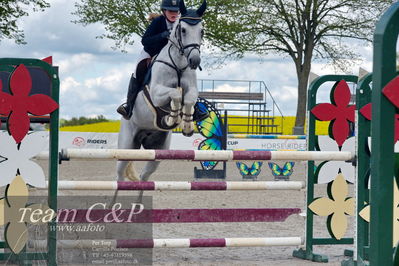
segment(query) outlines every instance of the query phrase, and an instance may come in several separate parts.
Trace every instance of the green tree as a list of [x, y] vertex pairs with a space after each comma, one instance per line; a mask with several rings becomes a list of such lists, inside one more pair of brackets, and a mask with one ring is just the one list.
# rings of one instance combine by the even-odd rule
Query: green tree
[[134, 42], [133, 38], [136, 35], [142, 36], [149, 24], [148, 17], [149, 14], [159, 12], [160, 0], [80, 0], [75, 3], [76, 10], [73, 14], [78, 16], [80, 18], [74, 23], [79, 23], [85, 26], [95, 23], [102, 23], [105, 27], [106, 32], [98, 37], [112, 39], [115, 43], [115, 49], [122, 49], [127, 45], [132, 45]]
[[[215, 52], [220, 51], [227, 58], [238, 59], [249, 53], [259, 55], [276, 54], [291, 58], [295, 66], [298, 83], [298, 97], [295, 127], [303, 129], [305, 121], [308, 80], [313, 60], [318, 59], [330, 62], [343, 69], [358, 56], [354, 51], [355, 46], [372, 41], [374, 26], [382, 11], [395, 1], [390, 0], [241, 0], [208, 0], [208, 8], [205, 19], [206, 27], [206, 45]], [[76, 5], [76, 15], [80, 18], [76, 22], [85, 25], [99, 22], [105, 25], [106, 33], [101, 36], [114, 40], [117, 48], [121, 48], [132, 43], [134, 34], [142, 35], [147, 24], [146, 17], [150, 12], [158, 11], [160, 0], [81, 0]], [[196, 1], [186, 1], [188, 6], [193, 5], [197, 6], [201, 0]]]
[[65, 119], [60, 122], [61, 126], [74, 126], [81, 125], [98, 123], [102, 122], [106, 122], [110, 121], [103, 116], [103, 115], [99, 115], [93, 118], [84, 117], [82, 116], [78, 118], [74, 117], [73, 118], [69, 120], [65, 120]]
[[19, 27], [17, 23], [20, 18], [29, 15], [28, 10], [30, 9], [35, 12], [38, 11], [42, 11], [50, 6], [45, 0], [0, 0], [0, 41], [3, 39], [13, 39], [18, 44], [25, 44], [24, 37], [24, 32]]

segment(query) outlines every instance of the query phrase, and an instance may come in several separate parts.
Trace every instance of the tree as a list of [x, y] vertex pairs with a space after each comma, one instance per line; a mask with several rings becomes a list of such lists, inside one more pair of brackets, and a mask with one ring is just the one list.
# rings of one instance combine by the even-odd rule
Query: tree
[[[210, 49], [222, 52], [226, 58], [240, 58], [249, 53], [259, 55], [265, 55], [271, 53], [277, 54], [291, 58], [295, 64], [298, 83], [298, 100], [295, 127], [303, 129], [305, 121], [308, 79], [313, 59], [326, 60], [344, 69], [350, 62], [357, 58], [357, 54], [352, 50], [353, 46], [372, 41], [374, 25], [384, 9], [394, 2], [394, 0], [256, 0], [208, 0], [208, 8], [205, 19], [206, 27], [206, 43]], [[80, 18], [77, 22], [85, 25], [99, 22], [105, 25], [107, 33], [102, 36], [114, 40], [118, 48], [131, 43], [133, 34], [141, 35], [147, 24], [146, 15], [159, 9], [160, 0], [83, 0], [75, 5], [77, 9], [75, 13]], [[193, 4], [197, 6], [200, 1], [186, 1], [188, 6]], [[347, 42], [352, 39], [352, 43]]]
[[17, 24], [18, 21], [21, 17], [28, 16], [27, 8], [32, 8], [33, 11], [42, 11], [50, 6], [45, 0], [0, 0], [0, 41], [3, 39], [14, 39], [17, 44], [25, 44], [24, 38], [24, 34], [23, 30], [20, 30]]
[[64, 120], [61, 122], [61, 126], [72, 126], [81, 125], [98, 123], [102, 122], [106, 122], [110, 121], [103, 116], [103, 115], [99, 115], [93, 118], [84, 117], [82, 116], [78, 118], [74, 117], [72, 119], [68, 120]]
[[76, 10], [73, 14], [78, 16], [80, 18], [74, 23], [79, 23], [85, 26], [95, 23], [102, 23], [105, 27], [106, 33], [97, 37], [112, 39], [115, 43], [115, 49], [122, 49], [127, 45], [132, 45], [134, 42], [133, 37], [136, 35], [142, 36], [149, 24], [147, 17], [151, 13], [159, 12], [159, 8], [161, 0], [81, 0], [75, 3]]

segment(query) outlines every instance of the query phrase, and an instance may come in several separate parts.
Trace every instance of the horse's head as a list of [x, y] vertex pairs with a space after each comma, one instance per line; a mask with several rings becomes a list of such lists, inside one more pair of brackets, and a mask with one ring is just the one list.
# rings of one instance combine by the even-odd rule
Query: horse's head
[[191, 69], [195, 69], [199, 66], [201, 61], [200, 54], [200, 48], [202, 40], [204, 34], [202, 22], [202, 16], [206, 9], [206, 0], [204, 0], [201, 6], [197, 10], [191, 9], [186, 9], [185, 5], [183, 0], [180, 3], [180, 8], [181, 16], [176, 27], [175, 32], [176, 37], [179, 45], [181, 54], [185, 56]]

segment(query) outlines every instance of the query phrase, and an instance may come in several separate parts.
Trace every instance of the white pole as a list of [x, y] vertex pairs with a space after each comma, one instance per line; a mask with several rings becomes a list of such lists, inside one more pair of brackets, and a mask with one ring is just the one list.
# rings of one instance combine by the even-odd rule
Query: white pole
[[257, 160], [261, 161], [272, 160], [280, 160], [305, 161], [309, 160], [320, 161], [351, 161], [354, 157], [353, 153], [342, 151], [338, 152], [320, 151], [243, 151], [224, 151], [220, 150], [216, 151], [190, 150], [171, 150], [167, 151], [163, 150], [140, 150], [118, 149], [62, 149], [62, 159], [105, 160], [115, 159], [120, 160], [145, 161], [164, 160], [208, 161], [234, 161]]
[[[199, 182], [177, 181], [155, 181], [151, 182], [122, 182], [124, 187], [137, 187], [142, 183], [149, 183], [154, 184], [154, 189], [130, 189], [133, 190], [147, 190], [170, 191], [181, 191], [200, 190], [204, 191], [209, 190], [302, 190], [305, 186], [305, 182], [301, 181], [263, 181], [251, 182], [239, 181], [217, 182]], [[118, 181], [72, 181], [60, 180], [58, 183], [58, 190], [118, 190]], [[224, 189], [218, 189], [219, 184], [225, 184], [226, 188]], [[194, 189], [199, 186], [206, 187], [199, 189]], [[40, 189], [48, 189], [48, 182], [46, 188], [37, 188]], [[122, 190], [130, 190], [128, 189], [119, 189]]]

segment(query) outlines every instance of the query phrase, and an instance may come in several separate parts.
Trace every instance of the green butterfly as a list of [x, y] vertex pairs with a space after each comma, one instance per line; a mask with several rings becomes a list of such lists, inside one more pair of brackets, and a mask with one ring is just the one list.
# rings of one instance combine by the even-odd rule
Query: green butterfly
[[240, 162], [236, 162], [236, 165], [239, 170], [240, 170], [240, 174], [244, 177], [244, 176], [248, 177], [249, 176], [253, 177], [257, 177], [261, 171], [262, 162], [254, 162], [251, 167], [249, 167], [244, 163]]
[[289, 177], [293, 172], [293, 168], [295, 164], [295, 162], [286, 162], [282, 168], [278, 165], [274, 163], [270, 162], [268, 163], [269, 167], [272, 171], [273, 176], [278, 177]]

